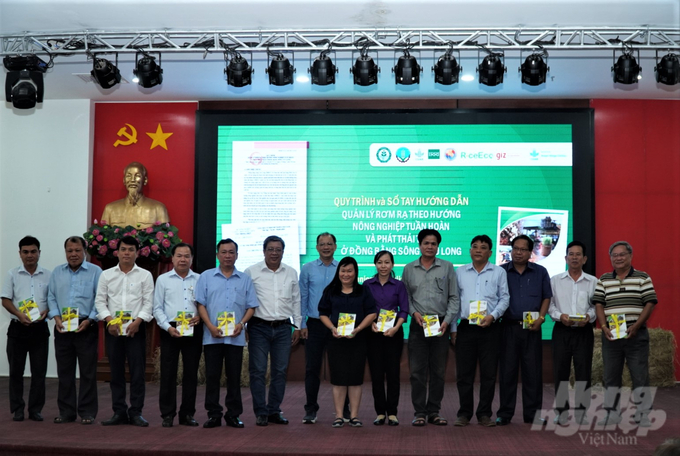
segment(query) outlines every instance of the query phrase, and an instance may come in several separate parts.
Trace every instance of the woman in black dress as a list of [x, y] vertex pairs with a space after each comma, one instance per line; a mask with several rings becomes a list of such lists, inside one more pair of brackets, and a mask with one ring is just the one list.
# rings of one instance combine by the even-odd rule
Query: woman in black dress
[[[358, 284], [358, 265], [353, 257], [345, 257], [339, 262], [334, 278], [324, 291], [319, 304], [320, 321], [331, 330], [332, 335], [328, 345], [329, 364], [336, 418], [332, 427], [342, 427], [344, 423], [342, 416], [346, 397], [349, 396], [351, 417], [349, 426], [359, 427], [363, 425], [357, 417], [361, 400], [363, 379], [366, 360], [366, 329], [370, 327], [376, 316], [376, 306], [373, 297], [368, 289]], [[354, 315], [354, 330], [345, 336], [338, 333], [338, 321], [341, 313]]]

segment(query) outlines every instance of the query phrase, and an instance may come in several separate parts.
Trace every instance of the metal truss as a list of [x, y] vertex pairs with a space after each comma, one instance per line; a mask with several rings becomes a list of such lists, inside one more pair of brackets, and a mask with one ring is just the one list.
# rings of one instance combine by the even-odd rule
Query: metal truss
[[331, 46], [337, 53], [348, 52], [367, 46], [372, 51], [396, 51], [406, 49], [421, 51], [444, 51], [448, 49], [468, 51], [484, 48], [495, 51], [534, 50], [540, 47], [550, 51], [596, 51], [621, 49], [624, 42], [636, 49], [658, 51], [680, 51], [680, 28], [655, 28], [642, 26], [633, 28], [611, 27], [585, 28], [573, 27], [518, 28], [404, 29], [397, 28], [318, 30], [286, 30], [280, 29], [227, 31], [180, 31], [170, 30], [115, 32], [99, 31], [81, 31], [58, 33], [26, 33], [0, 36], [0, 55], [33, 54], [47, 53], [54, 57], [62, 55], [151, 52], [160, 52], [164, 55], [178, 53], [204, 53], [204, 58], [211, 53], [223, 53], [227, 51], [258, 53], [275, 52], [319, 52]]

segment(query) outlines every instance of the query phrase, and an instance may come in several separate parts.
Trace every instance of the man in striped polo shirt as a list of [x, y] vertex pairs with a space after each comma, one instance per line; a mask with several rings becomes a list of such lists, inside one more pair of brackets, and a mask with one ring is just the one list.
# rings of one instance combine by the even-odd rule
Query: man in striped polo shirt
[[[635, 422], [644, 427], [652, 426], [648, 414], [652, 406], [652, 398], [649, 388], [649, 371], [648, 367], [649, 349], [649, 336], [646, 323], [658, 301], [651, 279], [645, 272], [635, 270], [632, 266], [633, 249], [627, 241], [617, 241], [608, 249], [614, 271], [603, 274], [597, 283], [593, 301], [596, 306], [597, 318], [602, 328], [602, 355], [604, 367], [604, 384], [606, 388], [604, 401], [604, 405], [607, 415], [597, 424], [602, 426], [621, 423], [620, 394], [624, 361], [627, 362], [633, 383], [633, 401], [637, 406]], [[622, 339], [616, 339], [607, 324], [607, 315], [625, 315], [628, 336]]]

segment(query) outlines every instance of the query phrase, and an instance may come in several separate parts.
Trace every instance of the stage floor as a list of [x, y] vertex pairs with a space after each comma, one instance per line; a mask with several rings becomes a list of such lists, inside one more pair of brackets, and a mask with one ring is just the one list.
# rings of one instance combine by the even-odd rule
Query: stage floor
[[[622, 426], [612, 430], [601, 430], [592, 425], [579, 428], [572, 422], [564, 429], [551, 424], [546, 428], [537, 430], [522, 422], [518, 399], [518, 412], [509, 426], [485, 428], [473, 422], [465, 428], [453, 427], [458, 405], [458, 394], [454, 383], [448, 383], [441, 412], [450, 422], [445, 428], [431, 425], [421, 428], [411, 427], [412, 412], [409, 383], [402, 383], [400, 414], [401, 425], [394, 427], [371, 425], [375, 417], [369, 383], [364, 383], [360, 417], [364, 423], [364, 428], [331, 428], [333, 417], [331, 387], [327, 382], [322, 384], [319, 401], [322, 406], [315, 425], [303, 425], [304, 383], [289, 382], [282, 409], [291, 424], [256, 427], [249, 388], [242, 391], [245, 412], [241, 417], [245, 424], [245, 429], [235, 429], [224, 426], [212, 429], [192, 428], [176, 425], [171, 428], [162, 428], [158, 408], [158, 384], [147, 383], [144, 417], [151, 423], [147, 429], [130, 426], [103, 427], [100, 422], [112, 416], [109, 384], [99, 383], [99, 415], [94, 425], [84, 427], [80, 422], [58, 425], [51, 422], [57, 414], [57, 379], [47, 379], [47, 403], [43, 411], [44, 422], [38, 423], [31, 421], [13, 422], [8, 403], [8, 378], [0, 378], [0, 454], [5, 456], [22, 454], [107, 455], [206, 455], [210, 454], [237, 455], [412, 455], [618, 455], [652, 454], [655, 448], [668, 438], [680, 436], [680, 388], [659, 389], [654, 400], [656, 408], [653, 428], [640, 430], [633, 426]], [[196, 419], [202, 424], [207, 418], [203, 405], [204, 388], [199, 386]], [[544, 403], [548, 410], [554, 399], [552, 385], [544, 385]], [[602, 395], [600, 391], [592, 402], [599, 405]], [[497, 394], [493, 410], [499, 406]], [[27, 395], [29, 382], [26, 378], [25, 390]], [[597, 409], [590, 410], [591, 419]]]

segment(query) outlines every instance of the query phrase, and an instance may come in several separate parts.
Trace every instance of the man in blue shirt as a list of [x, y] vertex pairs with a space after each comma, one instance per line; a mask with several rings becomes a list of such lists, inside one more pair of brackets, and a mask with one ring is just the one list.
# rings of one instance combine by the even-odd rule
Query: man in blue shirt
[[[506, 271], [500, 267], [493, 264], [488, 261], [492, 253], [492, 242], [488, 235], [478, 235], [472, 239], [470, 251], [472, 263], [461, 266], [456, 271], [461, 303], [458, 318], [453, 320], [451, 338], [456, 347], [456, 360], [457, 382], [460, 406], [454, 426], [466, 426], [472, 417], [474, 405], [474, 382], [477, 365], [479, 362], [480, 378], [479, 402], [476, 413], [479, 424], [489, 427], [495, 426], [495, 422], [491, 419], [501, 337], [501, 328], [498, 321], [508, 307], [509, 297]], [[460, 317], [460, 324], [455, 323]]]
[[[19, 253], [23, 265], [9, 270], [6, 279], [3, 283], [1, 295], [3, 307], [10, 313], [10, 322], [7, 334], [7, 353], [9, 368], [9, 402], [14, 421], [23, 421], [25, 404], [23, 397], [26, 357], [30, 355], [31, 382], [28, 400], [28, 409], [29, 419], [36, 421], [44, 421], [41, 412], [45, 402], [45, 380], [48, 362], [49, 342], [49, 329], [45, 318], [48, 312], [47, 293], [51, 271], [39, 266], [40, 250], [40, 241], [33, 236], [26, 236], [19, 241]], [[31, 308], [40, 314], [30, 318]]]
[[[182, 401], [179, 412], [179, 424], [189, 426], [198, 426], [198, 422], [194, 419], [198, 369], [202, 350], [203, 328], [196, 308], [194, 292], [199, 275], [191, 270], [194, 251], [191, 245], [184, 243], [179, 243], [172, 248], [173, 270], [159, 276], [155, 284], [153, 313], [159, 327], [163, 330], [160, 335], [161, 378], [160, 382], [159, 401], [163, 427], [172, 427], [177, 405], [177, 375], [180, 352], [182, 356], [183, 366], [182, 389]], [[191, 326], [193, 330], [191, 336], [186, 336], [181, 332], [183, 325]], [[177, 320], [178, 316], [184, 317], [178, 324]]]
[[[102, 272], [100, 267], [85, 261], [86, 241], [81, 237], [73, 236], [66, 239], [64, 245], [67, 262], [55, 268], [52, 273], [48, 289], [48, 317], [55, 320], [54, 346], [59, 381], [58, 398], [59, 416], [54, 418], [54, 423], [60, 424], [74, 421], [80, 415], [82, 424], [92, 424], [98, 412], [97, 382], [96, 373], [97, 367], [99, 330], [96, 318], [97, 311], [94, 305], [99, 278]], [[64, 321], [62, 316], [72, 313], [72, 308], [77, 308], [77, 319]], [[76, 362], [80, 371], [80, 391], [76, 394]], [[69, 330], [76, 326], [75, 332]]]
[[333, 234], [325, 232], [318, 235], [316, 248], [319, 253], [319, 258], [304, 265], [301, 270], [299, 281], [301, 300], [302, 321], [301, 326], [301, 337], [305, 342], [305, 353], [306, 359], [305, 382], [306, 402], [303, 423], [312, 424], [316, 422], [316, 417], [319, 406], [317, 401], [320, 384], [320, 374], [325, 346], [330, 335], [328, 330], [319, 319], [318, 305], [324, 289], [334, 277], [337, 267], [338, 261], [334, 259], [334, 253], [336, 249], [336, 239]]
[[[245, 324], [252, 316], [259, 305], [252, 281], [246, 274], [237, 270], [234, 265], [238, 257], [238, 244], [231, 239], [223, 239], [217, 245], [217, 257], [220, 267], [207, 270], [202, 273], [196, 285], [195, 294], [198, 312], [204, 324], [203, 340], [206, 375], [206, 393], [205, 404], [209, 418], [204, 424], [203, 428], [212, 428], [221, 426], [223, 408], [220, 404], [220, 379], [223, 365], [226, 369], [227, 391], [225, 402], [227, 410], [224, 416], [227, 425], [236, 428], [245, 427], [239, 418], [243, 410], [240, 385], [243, 351], [246, 342], [244, 328]], [[232, 334], [225, 334], [218, 327], [218, 315], [222, 312], [233, 312], [235, 325]]]
[[[542, 407], [542, 351], [541, 326], [545, 320], [552, 294], [549, 274], [545, 268], [529, 261], [533, 253], [534, 241], [524, 234], [512, 239], [512, 261], [500, 266], [506, 271], [510, 296], [509, 306], [502, 318], [503, 328], [500, 361], [500, 407], [497, 413], [496, 425], [509, 425], [515, 411], [519, 368], [521, 364], [523, 418], [525, 423], [545, 424], [545, 420], [536, 414]], [[539, 316], [533, 321], [528, 329], [523, 329], [523, 312], [538, 312]]]

